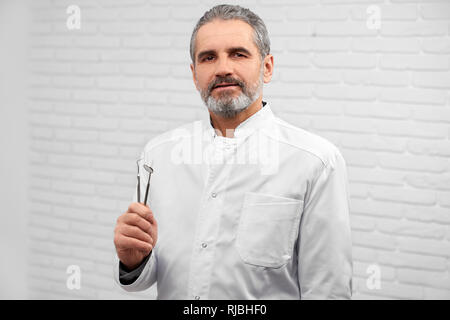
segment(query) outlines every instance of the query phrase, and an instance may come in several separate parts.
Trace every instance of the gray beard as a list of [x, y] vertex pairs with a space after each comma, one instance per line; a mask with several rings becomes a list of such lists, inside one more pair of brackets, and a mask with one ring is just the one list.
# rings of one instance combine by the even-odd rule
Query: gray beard
[[243, 93], [241, 93], [238, 97], [234, 98], [219, 98], [219, 100], [215, 99], [210, 95], [205, 103], [208, 109], [212, 111], [215, 114], [224, 118], [232, 118], [249, 107], [258, 97], [257, 93], [251, 97], [248, 96]]
[[262, 64], [259, 81], [251, 88], [248, 88], [244, 86], [241, 87], [242, 92], [240, 93], [238, 97], [234, 98], [230, 96], [220, 95], [217, 101], [212, 95], [206, 96], [206, 92], [208, 92], [208, 89], [200, 92], [202, 99], [209, 110], [215, 114], [224, 118], [232, 118], [249, 107], [253, 102], [257, 100], [262, 91], [263, 83], [263, 75], [264, 67]]

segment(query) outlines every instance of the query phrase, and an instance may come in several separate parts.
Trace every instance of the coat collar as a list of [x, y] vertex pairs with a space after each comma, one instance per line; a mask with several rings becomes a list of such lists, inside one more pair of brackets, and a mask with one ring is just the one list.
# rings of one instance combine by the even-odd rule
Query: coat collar
[[207, 129], [210, 134], [213, 138], [217, 138], [221, 140], [232, 140], [235, 138], [242, 139], [247, 137], [252, 134], [255, 130], [259, 129], [267, 125], [268, 121], [272, 120], [274, 116], [269, 104], [263, 100], [262, 104], [262, 108], [245, 120], [238, 125], [235, 129], [234, 134], [234, 138], [229, 138], [217, 135], [216, 131], [212, 124], [212, 120], [209, 114], [209, 124], [207, 125]]

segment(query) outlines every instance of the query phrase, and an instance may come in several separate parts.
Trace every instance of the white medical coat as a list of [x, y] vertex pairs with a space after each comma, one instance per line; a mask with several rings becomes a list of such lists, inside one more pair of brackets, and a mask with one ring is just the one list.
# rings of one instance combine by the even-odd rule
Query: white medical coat
[[[232, 138], [217, 135], [208, 117], [159, 135], [147, 144], [142, 154], [143, 160], [154, 168], [150, 185], [149, 205], [158, 223], [158, 240], [149, 259], [133, 284], [124, 285], [119, 282], [119, 259], [114, 267], [115, 279], [122, 288], [128, 291], [144, 290], [157, 283], [157, 299], [347, 299], [351, 297], [352, 275], [352, 255], [347, 176], [345, 161], [336, 147], [325, 139], [294, 126], [276, 116], [267, 104], [237, 127]], [[148, 176], [141, 174], [142, 194]]]

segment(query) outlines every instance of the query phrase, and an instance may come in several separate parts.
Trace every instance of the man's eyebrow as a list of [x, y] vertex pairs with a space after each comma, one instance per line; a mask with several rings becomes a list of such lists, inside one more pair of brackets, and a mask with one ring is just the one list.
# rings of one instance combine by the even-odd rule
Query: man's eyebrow
[[[250, 51], [243, 47], [232, 47], [225, 50], [229, 53], [237, 52], [241, 52], [249, 56], [251, 56], [252, 55]], [[216, 51], [214, 50], [204, 50], [206, 51], [202, 51], [197, 55], [197, 59], [199, 60], [203, 57], [207, 55], [216, 54]]]
[[245, 54], [250, 56], [252, 55], [246, 48], [242, 47], [234, 47], [227, 49], [227, 52], [230, 53], [237, 52], [241, 52], [245, 53]]
[[197, 55], [197, 59], [199, 60], [203, 57], [207, 55], [215, 54], [217, 52], [214, 50], [204, 50], [206, 51], [202, 51]]

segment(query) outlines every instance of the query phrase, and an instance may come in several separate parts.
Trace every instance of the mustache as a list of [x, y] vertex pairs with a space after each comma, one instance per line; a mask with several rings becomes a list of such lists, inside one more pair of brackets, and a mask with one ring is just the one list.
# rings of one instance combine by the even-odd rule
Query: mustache
[[210, 94], [213, 89], [218, 85], [225, 83], [228, 84], [232, 84], [240, 86], [243, 89], [245, 87], [245, 83], [238, 79], [236, 79], [232, 77], [226, 77], [222, 78], [218, 78], [209, 84], [208, 89], [208, 94]]

